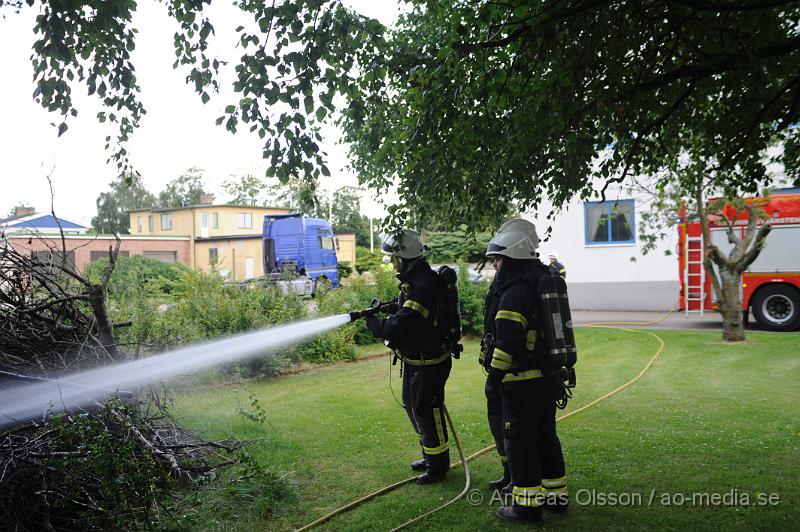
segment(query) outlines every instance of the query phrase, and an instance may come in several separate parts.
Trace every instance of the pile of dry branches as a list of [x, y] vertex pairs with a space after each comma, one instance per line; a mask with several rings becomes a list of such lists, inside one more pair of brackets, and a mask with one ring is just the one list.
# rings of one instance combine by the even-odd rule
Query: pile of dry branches
[[[164, 513], [164, 494], [174, 485], [190, 482], [218, 468], [235, 463], [230, 457], [239, 445], [235, 442], [203, 442], [191, 437], [176, 425], [167, 412], [163, 395], [149, 389], [75, 412], [55, 415], [48, 419], [14, 424], [3, 418], [0, 433], [0, 523], [16, 530], [38, 530], [132, 528], [150, 527]], [[55, 378], [82, 369], [116, 362], [127, 357], [114, 343], [113, 328], [106, 309], [106, 288], [113, 271], [120, 241], [109, 252], [110, 259], [99, 283], [92, 283], [69, 263], [67, 247], [34, 253], [24, 247], [14, 248], [0, 235], [0, 387], [21, 386], [26, 381]]]
[[[0, 370], [15, 373], [33, 372], [46, 375], [57, 374], [115, 361], [121, 357], [113, 340], [113, 332], [105, 304], [105, 290], [114, 268], [116, 253], [120, 244], [118, 239], [116, 251], [109, 249], [110, 261], [99, 283], [92, 283], [76, 270], [69, 260], [66, 250], [51, 249], [33, 254], [24, 248], [18, 249], [6, 242], [0, 233]], [[31, 236], [29, 243], [38, 237]]]

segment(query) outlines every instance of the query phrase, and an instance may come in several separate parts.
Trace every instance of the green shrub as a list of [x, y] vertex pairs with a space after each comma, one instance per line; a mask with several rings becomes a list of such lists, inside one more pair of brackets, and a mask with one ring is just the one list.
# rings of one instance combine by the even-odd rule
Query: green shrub
[[423, 236], [428, 252], [429, 261], [436, 263], [452, 263], [460, 261], [476, 262], [484, 259], [486, 250], [493, 234], [487, 233], [468, 234], [464, 229], [451, 232], [425, 232]]
[[[132, 257], [119, 256], [108, 286], [108, 293], [110, 298], [122, 298], [132, 290], [145, 287], [155, 292], [166, 294], [173, 294], [182, 284], [184, 275], [192, 270], [180, 263], [166, 263], [139, 255]], [[103, 258], [87, 265], [84, 272], [89, 279], [95, 282], [99, 281], [108, 262], [108, 258]]]
[[353, 270], [352, 266], [348, 263], [338, 262], [337, 267], [338, 275], [340, 280], [348, 277], [352, 274]]
[[[235, 284], [226, 284], [222, 277], [214, 273], [188, 272], [183, 275], [181, 283], [174, 291], [172, 304], [162, 305], [152, 286], [132, 287], [124, 296], [111, 299], [112, 321], [132, 321], [132, 326], [116, 330], [117, 341], [123, 346], [135, 346], [137, 356], [143, 349], [151, 353], [186, 344], [307, 318], [308, 314], [301, 298], [293, 293], [285, 295], [278, 288], [253, 285], [243, 287]], [[251, 377], [278, 373], [297, 363], [302, 355], [296, 350], [288, 349], [225, 368], [226, 375], [238, 377]]]
[[368, 248], [358, 246], [360, 247], [356, 247], [356, 263], [355, 268], [358, 273], [363, 273], [367, 271], [376, 271], [383, 263], [383, 255], [377, 252], [373, 253], [372, 254]]
[[483, 324], [483, 316], [484, 312], [485, 298], [491, 283], [487, 280], [483, 280], [476, 282], [470, 281], [468, 275], [468, 267], [465, 263], [460, 263], [457, 268], [458, 278], [458, 286], [461, 310], [462, 330], [462, 335], [471, 335], [482, 336], [484, 331]]
[[349, 324], [323, 334], [312, 340], [299, 349], [303, 359], [309, 362], [317, 363], [330, 362], [343, 359], [355, 359], [356, 353], [354, 342], [354, 337], [356, 328], [354, 324]]

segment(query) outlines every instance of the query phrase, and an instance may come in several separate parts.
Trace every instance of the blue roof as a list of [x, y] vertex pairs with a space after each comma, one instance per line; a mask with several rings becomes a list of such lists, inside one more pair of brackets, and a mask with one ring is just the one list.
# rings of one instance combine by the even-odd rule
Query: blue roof
[[19, 227], [42, 228], [54, 228], [60, 226], [64, 229], [89, 229], [84, 226], [59, 218], [56, 218], [51, 215], [46, 215], [42, 215], [31, 219], [18, 221], [13, 221], [8, 223], [8, 227]]

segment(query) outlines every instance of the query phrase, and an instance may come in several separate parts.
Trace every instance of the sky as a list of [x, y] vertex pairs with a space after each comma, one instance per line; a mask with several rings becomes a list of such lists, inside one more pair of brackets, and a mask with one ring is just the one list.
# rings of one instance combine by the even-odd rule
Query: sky
[[[31, 99], [34, 88], [30, 58], [34, 37], [32, 29], [39, 8], [26, 8], [17, 14], [3, 7], [0, 18], [0, 118], [0, 219], [20, 203], [37, 208], [37, 212], [50, 212], [51, 197], [47, 176], [52, 180], [55, 211], [59, 216], [88, 226], [96, 211], [96, 198], [116, 176], [116, 166], [106, 163], [105, 137], [115, 131], [95, 119], [102, 107], [81, 88], [73, 89], [73, 98], [80, 115], [67, 121], [70, 129], [59, 139], [54, 125], [62, 121], [59, 113], [49, 113]], [[262, 177], [267, 166], [261, 158], [262, 140], [245, 130], [233, 135], [214, 123], [233, 98], [227, 87], [233, 79], [234, 60], [221, 75], [222, 93], [204, 105], [184, 80], [187, 70], [173, 70], [174, 55], [172, 37], [179, 27], [167, 14], [165, 6], [153, 0], [140, 0], [133, 24], [139, 31], [132, 58], [141, 90], [141, 99], [147, 111], [129, 144], [130, 161], [141, 174], [144, 187], [156, 194], [170, 181], [191, 167], [202, 167], [208, 191], [215, 194], [218, 202], [226, 200], [221, 184], [229, 178], [249, 173]], [[235, 59], [241, 55], [235, 30], [241, 20], [239, 11], [228, 2], [214, 2], [207, 12], [216, 30], [210, 46], [211, 56]], [[347, 147], [336, 143], [340, 135], [334, 126], [326, 129], [326, 147], [332, 176], [321, 181], [321, 189], [332, 191], [344, 186], [358, 186], [357, 178], [345, 169]], [[395, 0], [346, 0], [354, 9], [389, 25], [396, 19], [399, 7]], [[367, 189], [362, 195], [362, 213], [374, 217], [383, 216], [383, 207]]]

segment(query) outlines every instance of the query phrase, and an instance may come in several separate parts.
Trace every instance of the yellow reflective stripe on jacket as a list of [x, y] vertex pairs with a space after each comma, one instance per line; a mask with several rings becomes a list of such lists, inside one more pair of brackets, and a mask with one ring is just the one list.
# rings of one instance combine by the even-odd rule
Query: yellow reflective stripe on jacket
[[535, 345], [537, 337], [537, 330], [530, 330], [527, 332], [526, 343], [526, 348], [531, 351], [535, 350]]
[[429, 447], [423, 446], [424, 453], [430, 455], [434, 455], [441, 454], [449, 450], [449, 442], [446, 442], [436, 447]]
[[512, 356], [506, 352], [496, 347], [493, 352], [491, 367], [497, 369], [501, 371], [507, 371], [511, 368], [513, 360]]
[[502, 382], [509, 382], [520, 381], [538, 378], [542, 377], [542, 371], [537, 369], [535, 370], [531, 370], [520, 372], [516, 374], [509, 373], [504, 376]]
[[499, 348], [495, 348], [493, 355], [494, 358], [502, 360], [509, 363], [513, 363], [513, 357], [508, 353]]
[[404, 356], [398, 353], [399, 358], [406, 364], [414, 366], [425, 366], [434, 365], [443, 362], [448, 359], [452, 355], [449, 353], [445, 353], [435, 358], [431, 359], [411, 359]]
[[417, 302], [413, 300], [409, 299], [404, 302], [403, 307], [412, 309], [418, 312], [425, 318], [429, 317], [430, 312], [424, 306]]
[[527, 327], [527, 320], [524, 315], [518, 312], [506, 310], [499, 310], [495, 316], [495, 320], [501, 319], [505, 319], [518, 322], [524, 326], [522, 327]]

